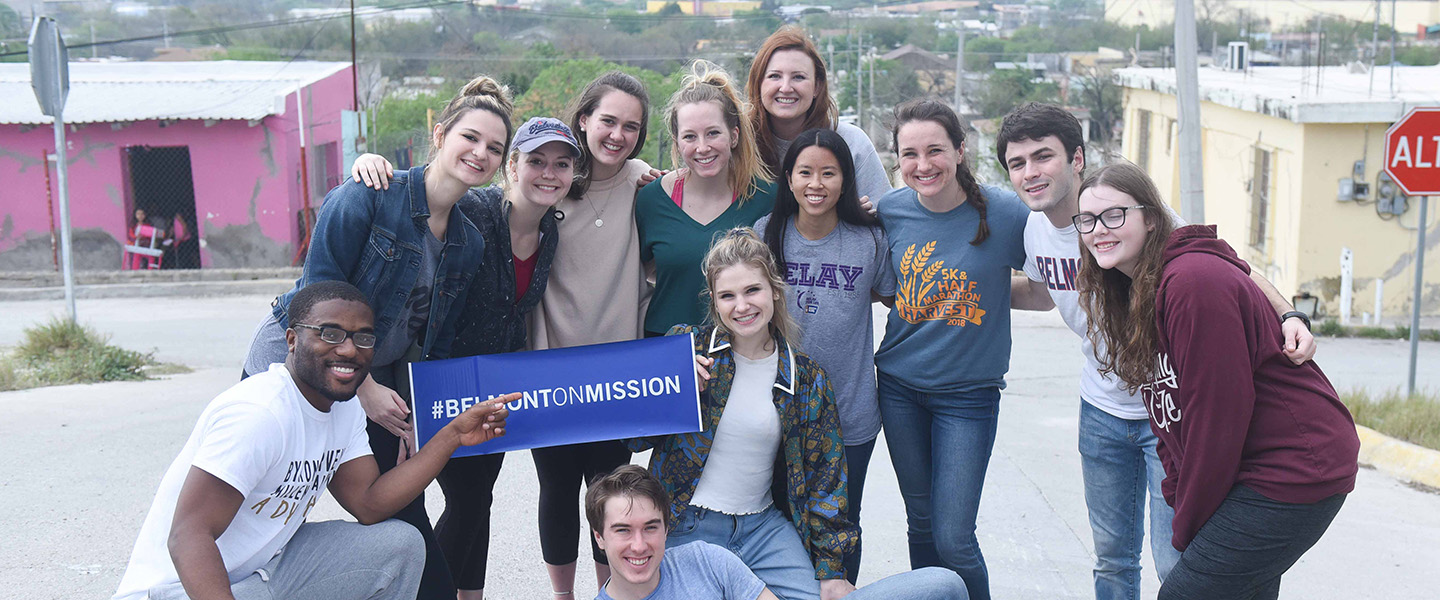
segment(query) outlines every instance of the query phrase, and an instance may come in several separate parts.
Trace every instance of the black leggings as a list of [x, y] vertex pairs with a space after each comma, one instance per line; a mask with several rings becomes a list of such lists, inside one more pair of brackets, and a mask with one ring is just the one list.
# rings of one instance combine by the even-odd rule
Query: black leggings
[[[539, 530], [543, 560], [549, 565], [566, 565], [576, 562], [578, 555], [576, 539], [581, 533], [580, 520], [576, 504], [581, 482], [589, 482], [630, 461], [631, 453], [618, 441], [599, 442], [532, 449], [532, 453], [540, 485], [539, 512]], [[592, 535], [587, 535], [592, 549], [592, 555], [596, 563], [608, 565], [605, 553], [596, 546]]]
[[462, 590], [482, 590], [485, 586], [490, 530], [490, 521], [494, 486], [503, 465], [504, 453], [452, 459], [442, 470], [437, 479], [445, 496], [446, 507], [435, 526], [435, 533], [457, 587]]
[[[411, 524], [421, 533], [426, 545], [426, 560], [416, 600], [455, 600], [456, 588], [425, 509], [424, 493], [422, 492], [411, 503], [394, 514], [392, 518]], [[376, 422], [367, 419], [367, 432], [374, 457], [381, 473], [387, 472], [395, 467], [401, 440]], [[376, 382], [396, 390], [403, 397], [409, 396], [409, 385], [397, 386], [395, 379], [395, 367], [388, 365], [384, 367], [372, 368], [371, 374]]]

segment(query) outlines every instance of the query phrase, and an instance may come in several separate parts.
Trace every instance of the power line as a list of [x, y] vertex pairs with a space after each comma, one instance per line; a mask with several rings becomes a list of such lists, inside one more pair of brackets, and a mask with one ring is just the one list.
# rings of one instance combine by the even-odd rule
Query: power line
[[[336, 14], [263, 21], [184, 31], [153, 34], [148, 35], [78, 44], [66, 44], [69, 49], [79, 49], [108, 46], [126, 43], [160, 40], [169, 37], [185, 37], [224, 34], [230, 32], [292, 26], [350, 17], [347, 11]], [[415, 8], [432, 8], [456, 5], [468, 4], [470, 0], [426, 0], [422, 1], [376, 8], [376, 12], [390, 12]], [[28, 49], [0, 54], [0, 58], [28, 55]]]
[[[544, 19], [565, 19], [595, 21], [631, 20], [642, 21], [740, 21], [773, 19], [778, 17], [771, 13], [727, 16], [695, 15], [662, 16], [657, 14], [641, 13], [615, 16], [539, 10], [520, 10], [491, 6], [475, 7], [490, 13], [522, 17], [531, 16]], [[349, 18], [348, 11], [336, 14], [263, 21], [200, 29], [156, 34], [70, 45], [69, 49], [80, 49], [163, 39], [167, 37], [187, 37], [222, 34], [239, 31], [284, 27], [344, 18]], [[467, 5], [473, 6], [470, 0], [424, 0], [420, 1], [373, 8], [367, 15], [419, 8], [440, 8]], [[0, 53], [0, 58], [29, 55], [27, 50]]]

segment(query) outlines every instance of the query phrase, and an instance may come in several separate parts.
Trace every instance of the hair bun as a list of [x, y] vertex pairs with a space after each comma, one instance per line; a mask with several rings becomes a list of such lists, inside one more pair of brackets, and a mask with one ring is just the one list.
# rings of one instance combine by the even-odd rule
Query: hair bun
[[474, 96], [488, 96], [493, 98], [508, 112], [513, 112], [514, 106], [510, 91], [508, 87], [485, 75], [481, 75], [473, 79], [464, 86], [459, 93], [459, 97]]

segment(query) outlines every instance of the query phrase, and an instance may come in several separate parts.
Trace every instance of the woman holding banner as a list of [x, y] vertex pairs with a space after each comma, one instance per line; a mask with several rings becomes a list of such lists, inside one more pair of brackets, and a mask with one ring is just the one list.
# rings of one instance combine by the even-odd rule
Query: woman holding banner
[[712, 62], [696, 60], [667, 105], [665, 119], [672, 138], [672, 161], [685, 168], [669, 173], [640, 190], [635, 210], [643, 261], [653, 264], [655, 287], [644, 322], [645, 336], [660, 336], [675, 324], [702, 322], [707, 311], [701, 295], [706, 285], [698, 267], [715, 236], [737, 226], [748, 226], [772, 209], [776, 189], [757, 149], [748, 106], [736, 90], [728, 74]]
[[[481, 263], [484, 243], [477, 225], [455, 206], [476, 193], [470, 189], [488, 183], [508, 153], [513, 105], [507, 89], [483, 75], [468, 83], [441, 111], [432, 132], [431, 162], [398, 174], [387, 190], [373, 190], [353, 180], [332, 189], [318, 213], [303, 273], [294, 289], [275, 299], [272, 312], [257, 329], [246, 360], [244, 375], [260, 372], [283, 360], [288, 352], [285, 335], [288, 305], [295, 292], [314, 281], [339, 280], [351, 282], [365, 294], [375, 312], [376, 343], [371, 373], [356, 393], [369, 418], [368, 431], [372, 450], [382, 471], [387, 471], [408, 453], [401, 441], [412, 433], [406, 403], [397, 392], [397, 368], [407, 356], [417, 360], [449, 357], [460, 311], [451, 309], [465, 304], [471, 278]], [[427, 558], [418, 598], [451, 600], [456, 590], [429, 523], [422, 495], [394, 516], [415, 526], [427, 541]]]
[[[555, 231], [566, 243], [555, 252], [544, 293], [530, 314], [529, 349], [563, 348], [641, 338], [648, 284], [644, 280], [634, 213], [636, 190], [661, 175], [638, 157], [647, 135], [650, 101], [644, 85], [634, 76], [611, 70], [587, 84], [570, 111], [569, 126], [581, 145], [575, 168], [577, 177], [566, 198], [556, 208]], [[630, 461], [630, 453], [620, 442], [610, 441], [532, 449], [540, 484], [539, 523], [542, 554], [557, 600], [568, 600], [573, 590], [577, 555], [576, 538], [582, 533], [575, 500], [581, 484]], [[352, 176], [378, 189], [388, 184], [392, 166], [379, 155], [367, 154], [356, 160]], [[599, 584], [610, 577], [605, 554], [591, 544]]]
[[[556, 207], [571, 190], [581, 148], [568, 126], [555, 118], [532, 118], [517, 128], [504, 169], [501, 187], [485, 187], [459, 204], [461, 211], [477, 225], [485, 242], [484, 259], [477, 270], [459, 317], [452, 357], [524, 351], [527, 341], [527, 320], [544, 294], [559, 240]], [[434, 529], [457, 586], [459, 600], [482, 600], [487, 568], [493, 488], [501, 469], [504, 453], [452, 459], [437, 477], [447, 504]]]
[[[702, 275], [709, 298], [706, 326], [676, 325], [668, 334], [693, 336], [698, 376], [705, 390], [701, 393], [702, 432], [629, 440], [632, 451], [654, 448], [649, 469], [661, 480], [671, 497], [669, 547], [703, 539], [732, 549], [775, 595], [790, 600], [837, 599], [855, 588], [846, 579], [841, 557], [858, 541], [858, 530], [846, 518], [847, 499], [845, 458], [838, 413], [825, 371], [790, 345], [795, 326], [784, 304], [785, 282], [764, 242], [749, 227], [726, 231], [703, 258]], [[792, 510], [789, 519], [772, 502], [772, 484], [784, 490]], [[643, 570], [648, 567], [622, 564], [611, 568]]]

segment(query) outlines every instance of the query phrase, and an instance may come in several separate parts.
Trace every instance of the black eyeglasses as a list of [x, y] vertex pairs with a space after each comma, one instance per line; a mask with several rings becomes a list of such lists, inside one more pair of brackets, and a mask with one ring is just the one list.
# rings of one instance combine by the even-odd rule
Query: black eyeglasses
[[1116, 229], [1124, 225], [1128, 210], [1135, 209], [1145, 209], [1145, 206], [1137, 205], [1135, 206], [1119, 206], [1106, 209], [1097, 214], [1085, 212], [1073, 216], [1072, 221], [1078, 233], [1087, 234], [1094, 232], [1097, 223], [1103, 223], [1107, 229]]
[[347, 339], [351, 339], [357, 348], [366, 349], [374, 349], [377, 339], [374, 333], [352, 332], [337, 327], [319, 326], [304, 324], [292, 324], [291, 327], [296, 327], [310, 329], [318, 331], [320, 339], [331, 344], [341, 344]]

